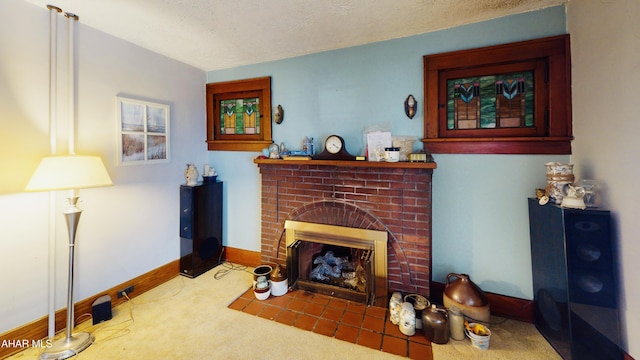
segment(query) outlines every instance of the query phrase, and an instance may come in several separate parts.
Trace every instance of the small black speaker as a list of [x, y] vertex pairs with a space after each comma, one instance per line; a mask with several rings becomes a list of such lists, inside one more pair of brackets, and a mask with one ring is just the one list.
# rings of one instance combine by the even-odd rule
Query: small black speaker
[[108, 295], [104, 295], [95, 300], [92, 305], [92, 313], [93, 325], [112, 319], [111, 297]]

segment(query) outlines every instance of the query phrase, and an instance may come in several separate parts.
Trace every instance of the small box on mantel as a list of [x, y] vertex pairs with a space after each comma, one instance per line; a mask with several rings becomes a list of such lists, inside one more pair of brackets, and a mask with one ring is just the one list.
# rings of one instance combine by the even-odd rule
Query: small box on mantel
[[409, 154], [409, 161], [412, 162], [427, 162], [427, 154], [425, 153], [411, 153], [413, 154]]

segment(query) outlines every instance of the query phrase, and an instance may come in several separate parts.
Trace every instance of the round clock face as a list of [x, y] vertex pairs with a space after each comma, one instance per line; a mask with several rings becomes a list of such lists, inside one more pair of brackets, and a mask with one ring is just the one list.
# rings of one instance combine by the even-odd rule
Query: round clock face
[[326, 139], [325, 144], [325, 150], [331, 154], [336, 154], [341, 151], [344, 145], [343, 139], [340, 137], [336, 135], [331, 135]]

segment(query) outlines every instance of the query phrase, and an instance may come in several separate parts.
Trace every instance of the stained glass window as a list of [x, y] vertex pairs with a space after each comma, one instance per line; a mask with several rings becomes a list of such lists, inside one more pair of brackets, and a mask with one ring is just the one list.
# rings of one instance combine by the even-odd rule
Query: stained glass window
[[473, 129], [534, 127], [534, 75], [532, 71], [524, 72], [447, 80], [447, 129]]
[[246, 98], [240, 99], [220, 100], [221, 113], [220, 111], [220, 134], [260, 134], [260, 125], [259, 98]]

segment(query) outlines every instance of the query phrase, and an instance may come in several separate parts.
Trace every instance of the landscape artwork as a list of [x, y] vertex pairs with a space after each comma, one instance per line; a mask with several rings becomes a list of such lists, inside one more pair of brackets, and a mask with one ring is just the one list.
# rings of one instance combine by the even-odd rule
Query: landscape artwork
[[158, 162], [168, 162], [169, 158], [169, 106], [167, 105], [120, 97], [117, 97], [117, 115], [119, 126], [118, 158], [120, 164], [128, 164]]

